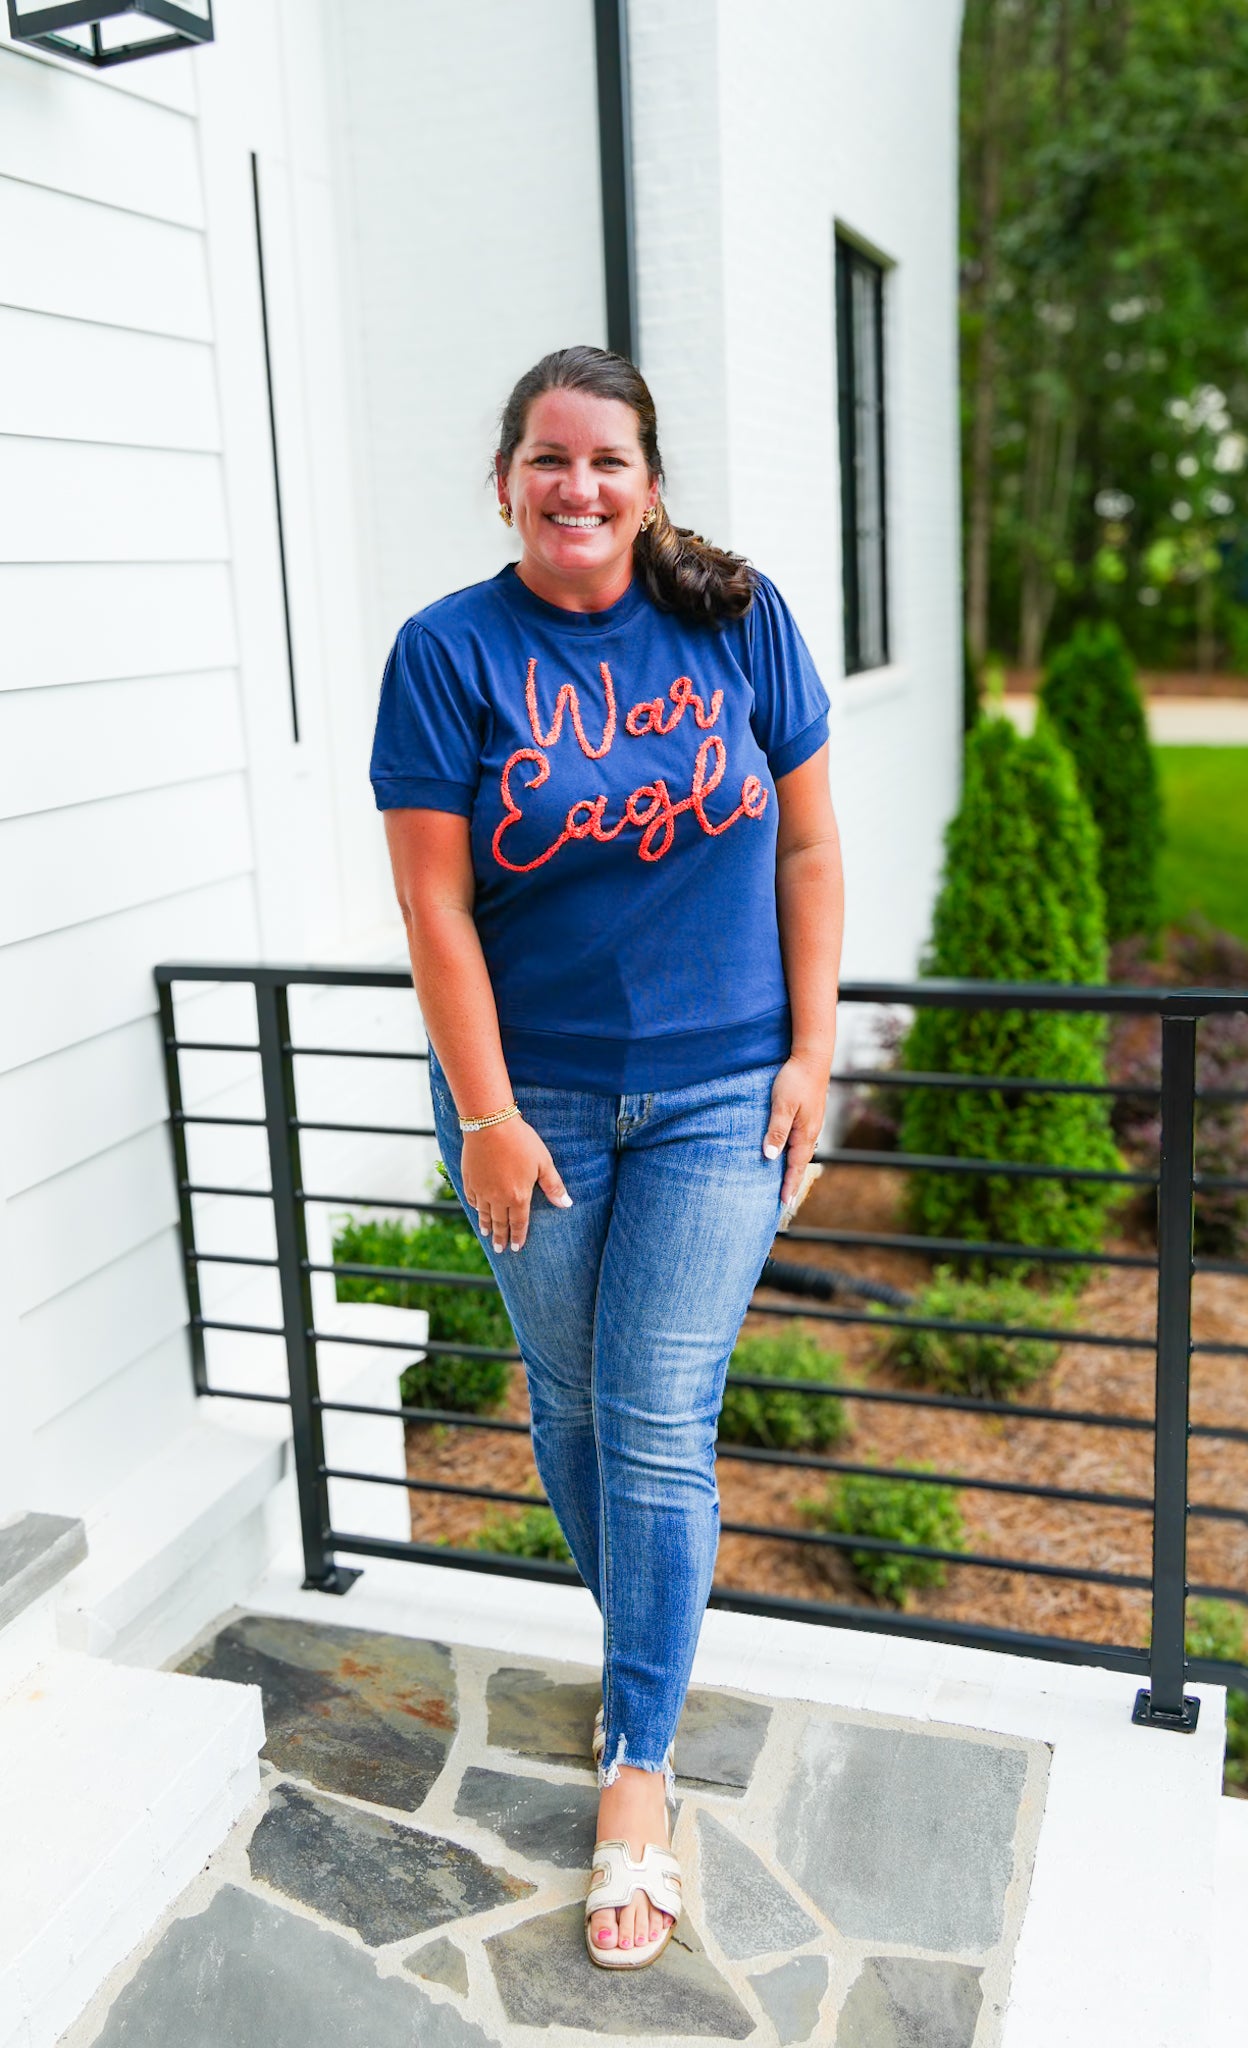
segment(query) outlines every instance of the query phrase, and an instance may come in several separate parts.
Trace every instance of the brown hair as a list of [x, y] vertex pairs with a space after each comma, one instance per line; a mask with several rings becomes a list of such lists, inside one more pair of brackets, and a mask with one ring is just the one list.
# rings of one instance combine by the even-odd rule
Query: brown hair
[[[707, 622], [741, 618], [748, 611], [754, 594], [754, 573], [745, 558], [714, 546], [689, 529], [674, 526], [660, 500], [656, 519], [649, 529], [638, 533], [634, 545], [634, 563], [657, 606]], [[552, 389], [585, 390], [598, 397], [623, 401], [636, 415], [640, 442], [650, 479], [662, 478], [655, 406], [648, 387], [636, 366], [623, 355], [587, 345], [577, 345], [547, 354], [518, 380], [504, 406], [500, 423], [498, 453], [506, 469], [526, 430], [528, 411], [534, 399]]]

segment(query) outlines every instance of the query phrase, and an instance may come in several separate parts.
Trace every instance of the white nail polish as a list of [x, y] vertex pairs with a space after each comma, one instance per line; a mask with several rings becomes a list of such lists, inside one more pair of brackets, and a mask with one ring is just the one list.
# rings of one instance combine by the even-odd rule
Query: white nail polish
[[572, 1206], [572, 1198], [566, 1192], [556, 1199], [556, 1205], [565, 1208]]
[[763, 1146], [764, 1156], [770, 1160], [773, 1160], [779, 1156], [780, 1147], [774, 1144], [769, 1141], [765, 1141]]

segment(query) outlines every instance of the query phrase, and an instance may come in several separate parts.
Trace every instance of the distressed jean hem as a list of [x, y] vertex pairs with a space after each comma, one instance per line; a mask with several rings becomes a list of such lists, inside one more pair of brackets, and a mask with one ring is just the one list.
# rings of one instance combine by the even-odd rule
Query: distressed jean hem
[[665, 1781], [665, 1797], [674, 1805], [676, 1794], [676, 1780], [669, 1749], [668, 1757], [661, 1762], [652, 1762], [626, 1756], [627, 1742], [625, 1737], [621, 1736], [616, 1756], [610, 1766], [600, 1761], [597, 1773], [599, 1790], [605, 1790], [617, 1781], [622, 1764], [634, 1769], [663, 1774]]

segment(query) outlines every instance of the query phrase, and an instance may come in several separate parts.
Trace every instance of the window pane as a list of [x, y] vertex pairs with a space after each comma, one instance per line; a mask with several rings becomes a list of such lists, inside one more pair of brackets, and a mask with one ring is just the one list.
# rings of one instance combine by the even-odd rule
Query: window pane
[[882, 270], [847, 244], [837, 242], [838, 335], [842, 452], [843, 558], [846, 672], [851, 674], [888, 661], [883, 392], [881, 378], [882, 350]]

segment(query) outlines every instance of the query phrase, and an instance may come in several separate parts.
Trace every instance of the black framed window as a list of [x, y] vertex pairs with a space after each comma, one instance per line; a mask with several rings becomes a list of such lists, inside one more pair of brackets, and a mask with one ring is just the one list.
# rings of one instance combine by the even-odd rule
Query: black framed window
[[836, 295], [842, 522], [842, 554], [845, 669], [848, 676], [889, 662], [886, 505], [883, 268], [838, 235], [836, 242]]

